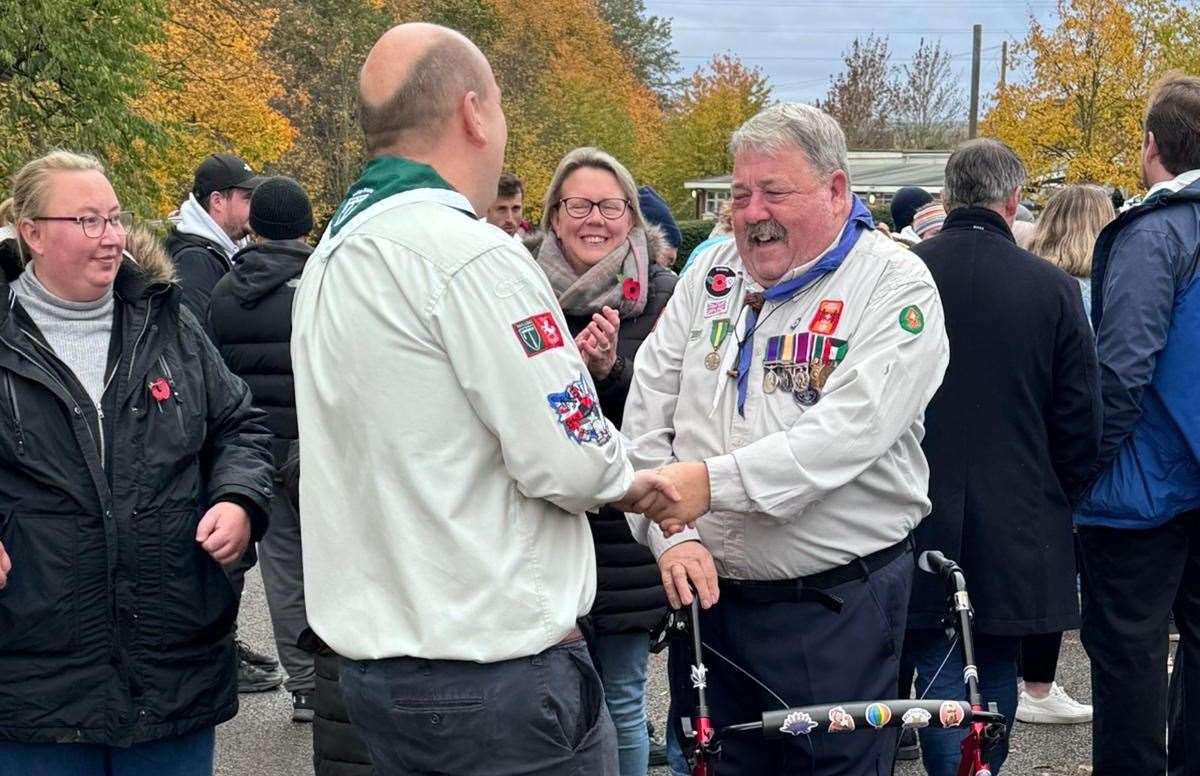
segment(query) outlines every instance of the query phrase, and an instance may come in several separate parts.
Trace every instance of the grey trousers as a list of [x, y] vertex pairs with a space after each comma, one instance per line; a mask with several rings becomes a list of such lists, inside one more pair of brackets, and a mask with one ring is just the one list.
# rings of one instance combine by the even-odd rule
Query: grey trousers
[[615, 731], [604, 700], [602, 684], [582, 640], [571, 644], [552, 647], [537, 655], [490, 664], [406, 658], [360, 661], [341, 659], [340, 682], [350, 719], [369, 749], [378, 776], [618, 776], [618, 759]]
[[269, 509], [269, 528], [260, 543], [249, 546], [243, 557], [228, 573], [240, 606], [245, 574], [257, 562], [260, 566], [277, 652], [287, 676], [284, 687], [290, 692], [312, 692], [315, 686], [314, 655], [298, 646], [300, 635], [307, 628], [299, 516], [281, 484], [277, 481]]

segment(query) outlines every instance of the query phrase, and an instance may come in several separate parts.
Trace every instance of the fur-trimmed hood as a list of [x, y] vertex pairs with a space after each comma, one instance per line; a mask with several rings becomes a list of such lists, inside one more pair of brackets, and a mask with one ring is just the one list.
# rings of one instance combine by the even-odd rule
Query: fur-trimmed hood
[[[646, 235], [648, 259], [653, 263], [659, 263], [658, 258], [671, 248], [664, 232], [658, 225], [647, 224], [644, 230]], [[546, 232], [539, 229], [522, 237], [522, 242], [528, 251], [536, 258]]]
[[[136, 298], [151, 287], [162, 284], [172, 284], [175, 280], [174, 267], [155, 236], [150, 231], [140, 227], [133, 227], [127, 236], [123, 260], [115, 283], [119, 292], [127, 298]], [[24, 270], [25, 266], [20, 256], [15, 238], [8, 230], [0, 235], [0, 282], [6, 285], [16, 279]]]

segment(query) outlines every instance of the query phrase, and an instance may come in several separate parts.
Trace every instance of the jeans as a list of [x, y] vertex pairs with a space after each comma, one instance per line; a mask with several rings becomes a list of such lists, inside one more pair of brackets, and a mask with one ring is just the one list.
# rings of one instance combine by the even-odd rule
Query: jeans
[[602, 685], [583, 641], [554, 646], [536, 655], [494, 663], [404, 658], [358, 661], [342, 658], [339, 674], [342, 692], [351, 721], [370, 752], [378, 776], [430, 776], [448, 774], [478, 776], [617, 776], [616, 736], [604, 701]]
[[[1200, 510], [1180, 515], [1163, 525], [1138, 531], [1081, 525], [1078, 532], [1083, 558], [1083, 613], [1081, 639], [1090, 659], [1093, 697], [1093, 776], [1164, 773], [1170, 761], [1173, 774], [1200, 774], [1200, 747], [1195, 742], [1200, 719], [1200, 661], [1200, 517]], [[1173, 679], [1178, 699], [1170, 723], [1173, 730], [1187, 731], [1189, 735], [1170, 737], [1170, 760], [1165, 733], [1168, 726], [1168, 683], [1165, 669], [1168, 649], [1168, 615], [1173, 611], [1180, 638]]]
[[676, 725], [668, 723], [666, 727], [666, 751], [668, 763], [672, 776], [688, 776], [690, 772], [676, 732]]
[[[960, 643], [952, 643], [941, 629], [915, 629], [908, 632], [907, 637], [917, 671], [917, 696], [933, 699], [968, 700], [963, 678], [963, 663]], [[1005, 716], [1008, 733], [1011, 734], [1018, 698], [1016, 678], [1021, 638], [994, 636], [976, 633], [975, 638], [975, 655], [979, 676], [979, 687], [985, 708], [990, 701], [996, 703], [998, 712]], [[924, 728], [919, 730], [923, 762], [928, 776], [955, 776], [961, 755], [960, 746], [966, 730]], [[993, 774], [998, 774], [1008, 754], [1008, 736], [1004, 740], [982, 754]]]
[[214, 727], [209, 727], [186, 735], [137, 744], [127, 748], [93, 744], [61, 743], [21, 743], [0, 741], [0, 774], [19, 774], [23, 776], [213, 776]]
[[649, 637], [645, 632], [597, 635], [591, 644], [592, 654], [602, 681], [608, 710], [616, 730], [620, 771], [620, 776], [645, 776], [648, 766], [649, 744], [645, 713], [645, 684], [649, 645]]

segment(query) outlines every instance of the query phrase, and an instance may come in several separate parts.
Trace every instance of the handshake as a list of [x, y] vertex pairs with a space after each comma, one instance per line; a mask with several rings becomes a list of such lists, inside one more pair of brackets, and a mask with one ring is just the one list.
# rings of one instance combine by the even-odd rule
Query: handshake
[[678, 533], [708, 511], [710, 506], [710, 494], [707, 466], [702, 462], [684, 462], [667, 465], [656, 470], [644, 470], [636, 473], [634, 482], [624, 497], [612, 506], [625, 512], [641, 514], [658, 524], [664, 536], [668, 538]]

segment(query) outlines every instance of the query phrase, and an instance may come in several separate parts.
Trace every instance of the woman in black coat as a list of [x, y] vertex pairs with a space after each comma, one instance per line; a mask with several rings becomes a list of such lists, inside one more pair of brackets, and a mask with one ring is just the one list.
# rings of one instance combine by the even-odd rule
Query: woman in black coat
[[152, 760], [164, 776], [212, 772], [214, 728], [237, 712], [233, 591], [224, 571], [266, 527], [266, 507], [273, 490], [269, 438], [244, 382], [231, 374], [194, 317], [182, 307], [169, 262], [151, 236], [133, 234], [98, 160], [60, 150], [27, 164], [14, 178], [12, 202], [4, 207], [14, 239], [0, 239], [0, 515], [0, 773], [68, 773], [92, 776], [140, 772]]
[[[544, 240], [532, 246], [539, 263], [548, 276], [593, 379], [604, 414], [619, 428], [637, 351], [653, 327], [673, 291], [677, 277], [655, 261], [668, 246], [658, 227], [648, 227], [638, 207], [638, 193], [629, 172], [611, 156], [597, 149], [583, 148], [571, 152], [561, 161], [548, 190], [542, 225]], [[605, 507], [589, 518], [597, 553], [597, 596], [588, 619], [591, 649], [604, 685], [606, 701], [617, 731], [621, 776], [645, 775], [649, 746], [645, 718], [644, 686], [648, 652], [648, 634], [664, 614], [666, 602], [657, 565], [650, 552], [634, 541], [623, 513]]]

